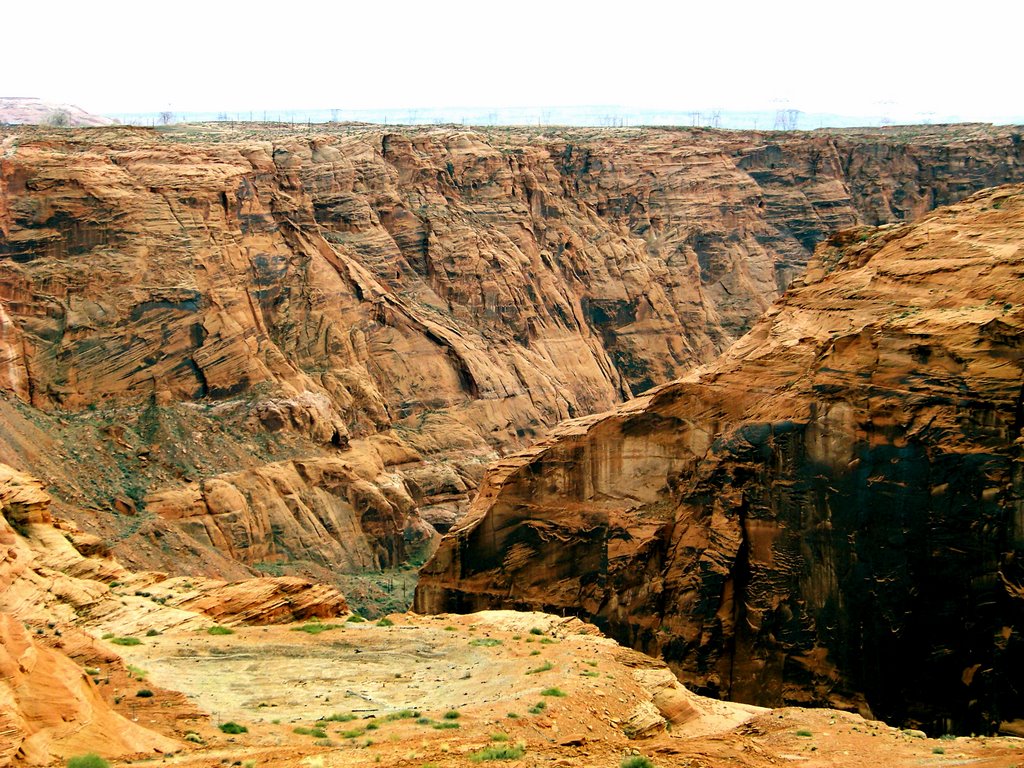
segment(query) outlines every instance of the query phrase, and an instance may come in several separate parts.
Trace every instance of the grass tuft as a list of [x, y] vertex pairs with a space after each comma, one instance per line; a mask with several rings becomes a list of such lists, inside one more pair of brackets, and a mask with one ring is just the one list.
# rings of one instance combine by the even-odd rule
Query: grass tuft
[[527, 751], [524, 744], [520, 743], [515, 745], [506, 744], [489, 746], [470, 755], [470, 760], [474, 762], [478, 762], [498, 760], [517, 760], [523, 757]]
[[626, 758], [620, 762], [620, 768], [654, 768], [653, 762], [647, 757], [638, 755], [634, 755]]
[[235, 734], [248, 733], [248, 728], [233, 721], [229, 721], [219, 725], [218, 727], [223, 733], [230, 734]]
[[66, 764], [67, 768], [109, 768], [109, 763], [94, 752], [69, 758]]
[[230, 635], [234, 634], [234, 630], [230, 629], [230, 628], [218, 625], [210, 626], [205, 632], [210, 635]]
[[123, 646], [136, 646], [141, 644], [141, 640], [134, 637], [112, 637], [108, 640], [113, 644]]
[[558, 687], [551, 687], [541, 691], [541, 696], [558, 697], [565, 697], [568, 695]]

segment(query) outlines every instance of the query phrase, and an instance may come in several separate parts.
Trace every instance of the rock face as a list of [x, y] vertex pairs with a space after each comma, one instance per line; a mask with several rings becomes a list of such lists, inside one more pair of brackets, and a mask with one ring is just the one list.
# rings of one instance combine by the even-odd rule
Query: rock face
[[822, 245], [806, 274], [720, 361], [605, 414], [564, 423], [546, 441], [491, 468], [467, 517], [448, 534], [422, 572], [415, 609], [434, 612], [513, 607], [582, 614], [628, 645], [662, 657], [695, 689], [751, 704], [828, 703], [935, 730], [989, 731], [1023, 713], [1019, 692], [1024, 684], [1024, 521], [1021, 502], [1024, 281], [1024, 187], [989, 190], [909, 225], [847, 230]]
[[114, 124], [114, 120], [93, 114], [73, 105], [48, 102], [32, 97], [0, 97], [0, 124], [43, 124], [58, 127], [104, 126]]
[[[780, 134], [678, 130], [560, 131], [338, 127], [295, 130], [193, 126], [165, 132], [123, 128], [73, 132], [0, 128], [0, 390], [8, 433], [0, 436], [0, 458], [45, 477], [71, 515], [84, 507], [98, 510], [85, 524], [112, 534], [116, 551], [126, 558], [141, 550], [140, 534], [191, 531], [250, 555], [273, 550], [259, 505], [276, 501], [241, 501], [223, 485], [282, 475], [281, 462], [348, 457], [356, 440], [385, 435], [388, 445], [378, 518], [410, 497], [416, 506], [369, 535], [377, 562], [392, 560], [404, 545], [396, 532], [452, 525], [475, 490], [485, 463], [532, 440], [558, 421], [603, 410], [710, 360], [747, 329], [803, 266], [814, 244], [838, 227], [911, 218], [978, 188], [1024, 177], [1024, 151], [1017, 130], [964, 126], [867, 132]], [[245, 540], [207, 526], [228, 495]], [[292, 540], [284, 549], [324, 560], [340, 556], [329, 536], [320, 550]], [[180, 567], [181, 560], [146, 545], [160, 567]], [[297, 507], [289, 531], [312, 518]], [[325, 498], [329, 486], [309, 490]]]

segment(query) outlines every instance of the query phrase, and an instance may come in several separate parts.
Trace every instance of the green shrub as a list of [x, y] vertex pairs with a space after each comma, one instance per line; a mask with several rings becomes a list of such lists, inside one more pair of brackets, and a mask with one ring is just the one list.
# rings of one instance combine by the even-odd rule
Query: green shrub
[[150, 698], [154, 695], [152, 691], [148, 689], [141, 689], [136, 692], [136, 697], [141, 698]]
[[503, 644], [500, 639], [492, 638], [477, 638], [469, 641], [469, 646], [484, 647], [492, 647]]
[[554, 665], [549, 661], [547, 661], [539, 667], [528, 670], [525, 674], [536, 674], [548, 671], [552, 669]]
[[204, 743], [203, 739], [198, 733], [194, 732], [189, 732], [184, 736], [184, 740], [188, 742], [200, 744]]
[[812, 737], [813, 733], [809, 730], [804, 729], [796, 730], [796, 735], [802, 737]]
[[398, 711], [387, 714], [384, 719], [388, 721], [392, 721], [404, 719], [411, 719], [418, 718], [419, 714], [416, 710], [408, 709]]
[[532, 707], [527, 710], [531, 714], [539, 714], [546, 708], [546, 704], [544, 701], [540, 701]]
[[109, 763], [98, 755], [94, 753], [87, 753], [87, 754], [73, 757], [68, 759], [66, 764], [67, 768], [109, 768]]
[[100, 675], [100, 670], [96, 668], [90, 667], [85, 667], [85, 673], [92, 677]]
[[127, 669], [130, 675], [136, 679], [140, 681], [144, 680], [147, 675], [147, 671], [136, 666], [131, 664], [127, 664]]
[[386, 617], [379, 619], [375, 626], [382, 627], [389, 627], [394, 626], [394, 621]]
[[363, 616], [357, 614], [353, 614], [347, 617], [346, 621], [350, 623], [361, 623], [367, 621]]
[[492, 741], [499, 742], [507, 742], [509, 739], [509, 735], [505, 733], [501, 732], [493, 733], [490, 737]]
[[452, 729], [456, 729], [460, 728], [460, 723], [450, 720], [433, 723], [431, 727], [438, 730]]
[[513, 712], [510, 712], [505, 716], [509, 719], [518, 719], [519, 715], [518, 714]]
[[230, 635], [234, 634], [234, 630], [230, 629], [230, 628], [218, 625], [210, 626], [206, 631], [208, 635]]
[[356, 719], [356, 715], [349, 713], [333, 713], [330, 715], [321, 719], [320, 722], [348, 722]]
[[112, 637], [108, 640], [113, 644], [124, 646], [136, 646], [142, 644], [140, 639], [133, 637]]
[[534, 627], [529, 630], [530, 634], [535, 635], [543, 635], [545, 634], [543, 630], [537, 627]]
[[341, 629], [344, 625], [336, 624], [324, 624], [317, 622], [303, 625], [299, 627], [293, 627], [291, 631], [299, 631], [314, 635], [327, 631], [337, 629]]
[[449, 710], [444, 713], [443, 718], [447, 720], [454, 720], [460, 718], [461, 714], [455, 710]]
[[526, 750], [524, 745], [520, 743], [515, 745], [497, 745], [489, 746], [470, 755], [470, 760], [477, 762], [497, 760], [516, 760], [522, 758], [525, 754]]
[[595, 670], [585, 670], [581, 672], [581, 676], [590, 677], [599, 677], [600, 673]]
[[380, 724], [375, 721], [370, 721], [365, 727], [367, 731], [380, 729]]
[[550, 688], [544, 689], [541, 693], [542, 696], [557, 697], [565, 697], [568, 695], [563, 691], [555, 686]]
[[448, 625], [443, 628], [445, 632], [446, 631], [452, 632], [457, 631], [457, 627], [450, 625]]
[[318, 727], [309, 728], [300, 726], [293, 729], [293, 732], [300, 735], [308, 735], [318, 739], [324, 739], [328, 737], [326, 731]]
[[363, 735], [364, 732], [363, 729], [352, 729], [354, 730], [341, 731], [340, 734], [343, 738], [348, 739], [353, 739]]
[[937, 746], [933, 748], [932, 753], [935, 754], [944, 754], [945, 752], [944, 748], [939, 746]]
[[223, 733], [230, 734], [235, 734], [248, 733], [248, 728], [233, 721], [229, 721], [219, 725], [218, 727]]
[[644, 756], [635, 755], [626, 758], [620, 762], [620, 768], [654, 768], [654, 765], [650, 759]]
[[147, 637], [151, 637], [158, 636], [162, 633], [154, 628], [149, 628], [145, 634]]

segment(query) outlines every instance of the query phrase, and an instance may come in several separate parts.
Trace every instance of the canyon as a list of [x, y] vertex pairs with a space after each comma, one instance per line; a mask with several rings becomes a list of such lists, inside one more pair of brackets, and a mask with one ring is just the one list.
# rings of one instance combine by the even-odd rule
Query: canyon
[[1024, 281], [1024, 186], [989, 189], [909, 223], [847, 229], [829, 237], [783, 297], [718, 360], [607, 412], [565, 422], [534, 446], [492, 465], [467, 515], [447, 534], [421, 574], [414, 607], [423, 613], [509, 608], [582, 616], [625, 644], [662, 658], [695, 691], [766, 706], [827, 705], [917, 726], [931, 733], [986, 732], [1020, 727], [1024, 681], [1024, 521], [1021, 503]]
[[649, 755], [660, 764], [768, 768], [784, 758], [816, 764], [879, 768], [894, 760], [937, 767], [969, 762], [991, 768], [1011, 768], [1020, 757], [1019, 739], [975, 737], [931, 739], [847, 712], [794, 707], [772, 710], [704, 698], [685, 689], [663, 662], [617, 644], [583, 621], [535, 612], [485, 611], [470, 616], [395, 614], [373, 624], [352, 613], [336, 589], [293, 578], [260, 578], [231, 582], [131, 570], [110, 555], [102, 540], [53, 515], [52, 499], [37, 479], [0, 464], [0, 712], [0, 766], [62, 765], [98, 752], [117, 768], [153, 762], [192, 768], [253, 764], [300, 768], [356, 766], [471, 765], [499, 754], [518, 758], [518, 765], [612, 765]]
[[[539, 695], [539, 654], [574, 701], [501, 732], [524, 739], [544, 760], [612, 762], [642, 737], [658, 750], [711, 764], [770, 764], [762, 749], [812, 751], [775, 720], [843, 728], [828, 760], [863, 750], [865, 766], [884, 762], [861, 736], [918, 761], [940, 746], [921, 734], [1021, 732], [1022, 603], [1020, 278], [1024, 249], [1024, 149], [1019, 128], [969, 125], [799, 132], [633, 129], [298, 126], [215, 123], [153, 129], [0, 127], [0, 581], [0, 695], [9, 704], [1, 759], [42, 763], [89, 749], [122, 755], [171, 755], [198, 766], [251, 750], [286, 765], [322, 753], [261, 709], [277, 706], [299, 728], [319, 731], [325, 697], [374, 700], [373, 719], [416, 707], [438, 714], [483, 686], [494, 705], [518, 712]], [[483, 706], [456, 742], [465, 755], [498, 724]], [[411, 613], [356, 630], [360, 618], [390, 614], [423, 562]], [[221, 714], [261, 724], [257, 735], [226, 742], [214, 722]], [[605, 702], [584, 656], [628, 695]], [[295, 622], [341, 633], [328, 645], [293, 634]], [[138, 664], [151, 669], [152, 697], [130, 697]], [[347, 665], [318, 693], [316, 671], [341, 656]], [[445, 761], [451, 745], [437, 737], [415, 754]], [[55, 720], [42, 701], [67, 701], [68, 719]], [[962, 759], [979, 759], [986, 743], [962, 742]], [[411, 761], [397, 746], [377, 753], [393, 765]], [[402, 658], [398, 679], [380, 672], [389, 657]], [[988, 763], [1011, 765], [1012, 744]]]
[[154, 130], [116, 127], [82, 129], [0, 128], [0, 447], [0, 460], [43, 479], [59, 514], [104, 539], [128, 566], [240, 579], [261, 570], [330, 580], [336, 572], [377, 570], [423, 560], [468, 507], [488, 463], [527, 446], [562, 420], [603, 411], [711, 361], [750, 328], [805, 266], [816, 244], [841, 227], [908, 221], [981, 188], [1024, 179], [1024, 148], [1017, 128], [968, 125], [783, 133], [641, 128], [629, 129], [294, 126], [219, 123]]

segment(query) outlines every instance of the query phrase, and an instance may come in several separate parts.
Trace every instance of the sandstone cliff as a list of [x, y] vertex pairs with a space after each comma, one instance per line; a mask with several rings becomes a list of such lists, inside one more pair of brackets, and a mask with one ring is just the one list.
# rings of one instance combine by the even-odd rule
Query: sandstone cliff
[[[243, 572], [209, 547], [214, 541], [246, 559], [306, 556], [318, 562], [340, 557], [336, 537], [290, 537], [317, 516], [308, 499], [353, 499], [329, 473], [313, 472], [319, 483], [278, 482], [290, 463], [353, 458], [372, 437], [378, 472], [358, 479], [378, 486], [369, 518], [388, 523], [365, 535], [375, 540], [341, 562], [391, 563], [406, 551], [405, 532], [450, 525], [473, 494], [486, 462], [526, 444], [563, 419], [600, 411], [711, 359], [748, 328], [803, 266], [813, 245], [839, 226], [907, 219], [982, 187], [1023, 177], [1024, 153], [1017, 130], [966, 126], [837, 133], [778, 134], [674, 130], [383, 129], [360, 126], [291, 128], [217, 125], [168, 130], [98, 129], [85, 132], [6, 129], [0, 135], [0, 325], [0, 413], [9, 428], [0, 437], [0, 458], [43, 476], [68, 515], [105, 536], [138, 567], [194, 567], [235, 576]], [[266, 539], [270, 517], [257, 508], [287, 504], [232, 495], [231, 518], [217, 513], [224, 487], [286, 487], [298, 494], [284, 547]], [[228, 521], [244, 535], [235, 544], [220, 524]]]
[[943, 732], [949, 728], [984, 732], [1023, 714], [1019, 692], [1024, 686], [1024, 522], [1021, 503], [1024, 277], [1024, 187], [1012, 186], [987, 191], [907, 225], [844, 231], [820, 247], [806, 274], [720, 361], [605, 414], [567, 422], [535, 447], [493, 466], [466, 518], [444, 538], [436, 555], [423, 569], [415, 607], [425, 613], [514, 606], [587, 616], [623, 642], [663, 658], [697, 690], [755, 704], [828, 703]]

